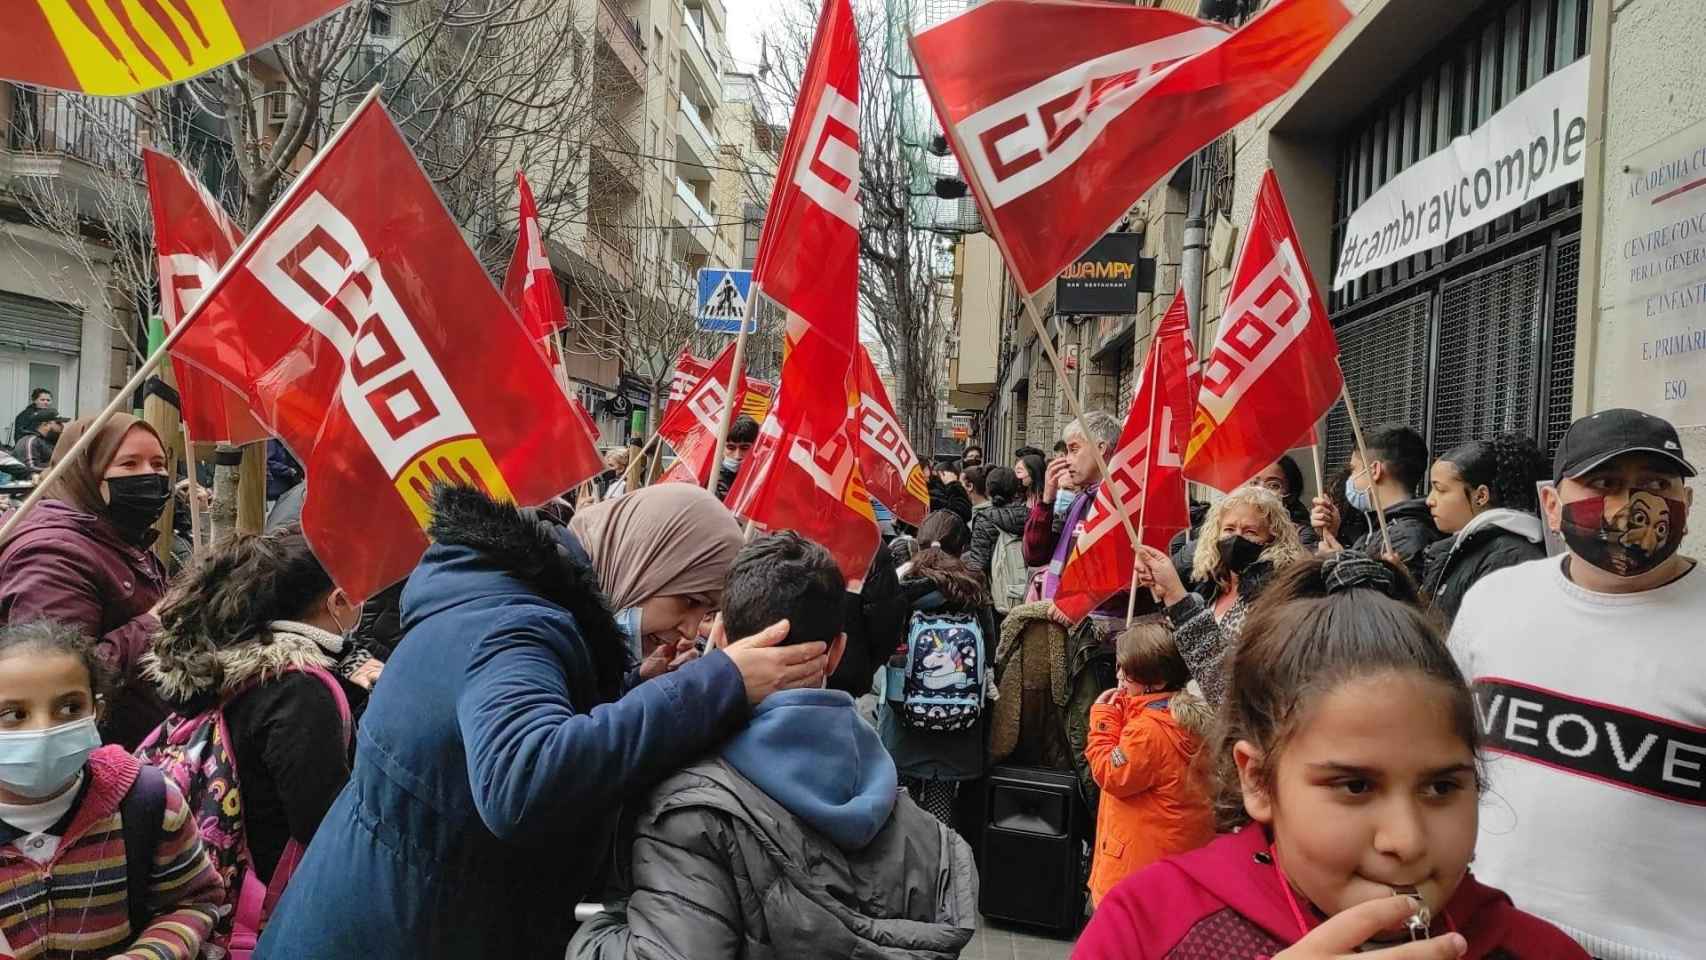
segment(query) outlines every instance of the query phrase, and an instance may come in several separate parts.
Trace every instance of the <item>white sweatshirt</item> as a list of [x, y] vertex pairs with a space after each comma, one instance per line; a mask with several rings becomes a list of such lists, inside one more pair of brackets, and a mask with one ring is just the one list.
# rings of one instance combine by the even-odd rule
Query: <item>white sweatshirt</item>
[[1601, 960], [1695, 960], [1706, 956], [1706, 572], [1698, 565], [1675, 582], [1640, 594], [1612, 595], [1586, 591], [1566, 578], [1560, 558], [1548, 558], [1493, 572], [1468, 591], [1449, 643], [1474, 692], [1488, 763], [1474, 871], [1480, 879], [1509, 893], [1517, 907], [1557, 924]]

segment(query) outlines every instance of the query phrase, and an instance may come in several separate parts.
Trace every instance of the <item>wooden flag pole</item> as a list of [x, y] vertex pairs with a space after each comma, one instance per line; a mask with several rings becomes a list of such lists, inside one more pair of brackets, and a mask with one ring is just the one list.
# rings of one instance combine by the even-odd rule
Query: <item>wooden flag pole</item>
[[748, 330], [754, 311], [754, 304], [759, 294], [759, 287], [755, 283], [749, 288], [738, 331], [724, 405], [712, 453], [713, 463], [705, 482], [705, 488], [714, 495], [719, 472], [715, 465], [720, 461], [739, 402], [738, 386], [744, 381], [744, 356]]
[[[1067, 382], [1064, 365], [1046, 330], [1037, 307], [1031, 295], [1020, 295], [1034, 328], [1057, 377], [1057, 382], [1064, 386]], [[1136, 552], [1141, 545], [1141, 540], [1122, 498], [1110, 497]], [[1099, 446], [1093, 438], [1086, 435], [1085, 439], [1095, 457], [1103, 484], [1110, 480], [1108, 463]], [[1070, 390], [1063, 390], [1076, 420], [1083, 425], [1084, 411], [1076, 394]], [[1063, 531], [1063, 535], [1070, 535], [1070, 531]]]
[[[309, 179], [348, 128], [347, 121], [295, 178], [280, 198], [219, 269], [193, 308], [173, 329], [169, 330], [159, 346], [145, 358], [137, 370], [97, 415], [61, 459], [44, 474], [26, 499], [0, 526], [0, 543], [4, 543], [44, 496], [47, 489], [88, 449], [103, 426], [132, 400], [136, 392], [163, 363], [168, 353], [191, 327], [194, 321], [265, 234], [273, 215], [287, 204]], [[383, 87], [375, 85], [350, 116], [357, 115], [378, 97]]]
[[[1154, 370], [1145, 370], [1145, 374], [1152, 374], [1154, 382], [1149, 384], [1151, 397], [1146, 423], [1146, 430], [1149, 435], [1145, 461], [1143, 499], [1140, 505], [1138, 529], [1141, 533], [1145, 529], [1147, 504], [1149, 493], [1148, 484], [1158, 440], [1154, 430], [1155, 413], [1162, 380], [1160, 373], [1160, 356], [1155, 354]], [[1134, 544], [1134, 565], [1126, 615], [1126, 628], [1130, 627], [1135, 615], [1135, 599], [1137, 594], [1139, 564], [1135, 561], [1142, 550], [1142, 543]], [[1152, 337], [1150, 349], [1153, 355], [1158, 346], [1157, 338]]]
[[198, 464], [193, 441], [187, 422], [182, 422], [181, 427], [185, 448], [185, 458], [190, 486], [188, 500], [191, 523], [191, 559], [199, 559], [203, 552], [202, 532], [203, 528], [203, 509], [200, 498], [201, 487], [197, 470]]
[[1347, 409], [1359, 455], [1366, 471], [1370, 472], [1369, 489], [1385, 551], [1389, 553], [1393, 552], [1392, 546], [1377, 485], [1373, 481], [1372, 468], [1359, 419], [1356, 413], [1348, 387], [1344, 382], [1341, 370], [1342, 389], [1341, 393]]

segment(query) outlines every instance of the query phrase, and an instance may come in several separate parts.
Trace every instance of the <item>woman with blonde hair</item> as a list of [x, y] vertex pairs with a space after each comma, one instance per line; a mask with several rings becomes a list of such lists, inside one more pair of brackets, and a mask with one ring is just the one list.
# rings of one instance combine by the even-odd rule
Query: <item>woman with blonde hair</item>
[[1197, 593], [1187, 591], [1169, 557], [1160, 551], [1144, 546], [1138, 557], [1138, 580], [1149, 587], [1175, 625], [1177, 645], [1207, 701], [1218, 706], [1227, 685], [1223, 666], [1237, 642], [1246, 615], [1266, 582], [1274, 573], [1308, 557], [1284, 503], [1273, 491], [1252, 484], [1235, 490], [1213, 505], [1203, 523], [1192, 563], [1192, 579], [1201, 584]]

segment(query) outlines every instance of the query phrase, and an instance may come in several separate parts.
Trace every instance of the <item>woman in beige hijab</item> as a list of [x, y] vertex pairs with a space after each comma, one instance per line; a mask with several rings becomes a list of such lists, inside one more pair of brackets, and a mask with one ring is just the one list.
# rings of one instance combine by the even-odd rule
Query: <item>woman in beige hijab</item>
[[[620, 803], [715, 748], [747, 722], [751, 706], [779, 688], [821, 683], [828, 664], [823, 642], [778, 646], [788, 624], [697, 657], [687, 651], [706, 614], [716, 606], [742, 540], [735, 518], [710, 494], [691, 485], [666, 483], [584, 510], [566, 531], [470, 489], [441, 490], [435, 498], [430, 547], [405, 588], [401, 605], [405, 631], [362, 716], [349, 784], [324, 818], [259, 944], [254, 960], [476, 960], [564, 956], [573, 928], [572, 905], [601, 897], [600, 869], [612, 848]], [[612, 611], [623, 611], [633, 633], [617, 623]], [[636, 671], [639, 651], [649, 654], [647, 670]]]
[[647, 680], [691, 660], [706, 617], [719, 607], [724, 582], [743, 541], [738, 523], [724, 506], [703, 489], [690, 484], [671, 483], [650, 487], [585, 509], [574, 516], [568, 528], [586, 551], [618, 624], [629, 638], [631, 652], [640, 663], [640, 677]]

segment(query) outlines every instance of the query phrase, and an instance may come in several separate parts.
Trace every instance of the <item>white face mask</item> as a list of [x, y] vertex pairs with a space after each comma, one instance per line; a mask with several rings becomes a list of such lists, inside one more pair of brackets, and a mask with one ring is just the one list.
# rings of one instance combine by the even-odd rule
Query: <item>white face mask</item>
[[1073, 491], [1062, 489], [1057, 492], [1054, 508], [1056, 514], [1063, 515], [1067, 513], [1071, 506], [1077, 495]]
[[642, 658], [642, 635], [641, 630], [642, 608], [636, 606], [624, 609], [615, 614], [616, 623], [626, 636], [630, 659], [637, 664]]
[[95, 718], [91, 716], [44, 730], [15, 731], [0, 733], [0, 781], [13, 793], [34, 799], [51, 797], [70, 782], [84, 766], [90, 754], [102, 745]]

